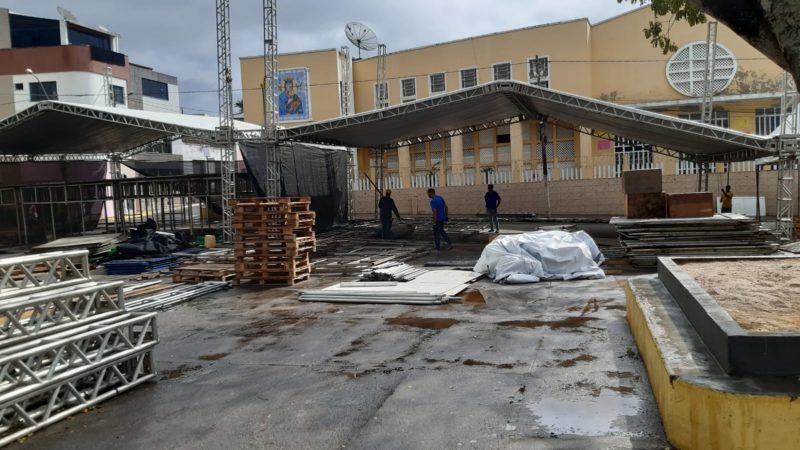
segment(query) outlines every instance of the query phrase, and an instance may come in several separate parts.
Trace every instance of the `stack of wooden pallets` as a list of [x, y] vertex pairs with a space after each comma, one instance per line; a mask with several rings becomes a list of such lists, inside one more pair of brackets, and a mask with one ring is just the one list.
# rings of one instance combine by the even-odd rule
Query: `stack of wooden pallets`
[[311, 269], [310, 254], [314, 251], [316, 242], [314, 233], [315, 213], [310, 210], [310, 197], [282, 197], [245, 199], [230, 201], [233, 209], [234, 249], [234, 264], [237, 284], [245, 283], [277, 285], [291, 285], [309, 278]]

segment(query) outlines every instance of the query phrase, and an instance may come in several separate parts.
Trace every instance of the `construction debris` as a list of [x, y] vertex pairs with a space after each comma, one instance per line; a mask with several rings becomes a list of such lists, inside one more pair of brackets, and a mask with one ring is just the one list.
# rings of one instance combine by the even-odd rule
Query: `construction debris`
[[649, 219], [641, 220], [633, 219], [613, 218], [610, 223], [615, 226], [620, 237], [620, 242], [632, 264], [636, 266], [655, 267], [658, 256], [725, 255], [761, 255], [772, 254], [778, 250], [778, 246], [771, 234], [752, 218], [736, 214], [719, 214], [712, 217], [702, 218], [662, 219]]
[[360, 278], [365, 281], [410, 281], [427, 272], [425, 269], [394, 261], [390, 261], [374, 266], [370, 269], [365, 270], [362, 274]]
[[132, 300], [126, 301], [126, 309], [133, 311], [150, 311], [163, 310], [177, 305], [186, 301], [229, 288], [230, 282], [202, 282], [197, 284], [181, 286], [175, 289]]
[[199, 264], [184, 264], [173, 269], [173, 282], [178, 283], [190, 282], [193, 283], [198, 283], [206, 281], [213, 281], [224, 282], [233, 281], [236, 277], [236, 273], [233, 264], [222, 264], [203, 263]]
[[85, 249], [89, 251], [89, 255], [91, 259], [97, 259], [105, 256], [120, 243], [126, 240], [125, 234], [101, 234], [99, 235], [93, 235], [70, 237], [62, 238], [31, 248], [31, 253], [44, 253], [58, 251], [63, 251], [80, 250]]
[[[11, 276], [2, 276], [0, 311], [0, 370], [4, 377], [0, 386], [0, 407], [3, 419], [0, 423], [0, 447], [154, 378], [156, 374], [152, 352], [157, 342], [156, 313], [132, 313], [123, 307], [123, 282], [99, 283], [88, 278], [88, 250], [69, 252], [60, 252], [0, 260], [0, 272], [9, 275], [19, 268], [27, 275], [24, 279], [10, 283]], [[41, 265], [52, 269], [45, 272], [33, 272], [29, 269]]]
[[107, 275], [127, 275], [140, 274], [144, 272], [158, 272], [164, 270], [168, 270], [171, 266], [175, 264], [175, 258], [170, 256], [163, 257], [107, 261], [101, 265], [105, 268]]
[[316, 241], [313, 229], [315, 221], [315, 213], [310, 210], [310, 197], [284, 197], [282, 198], [258, 198], [242, 200], [232, 200], [231, 205], [234, 211], [233, 226], [235, 233], [234, 248], [235, 264], [235, 280], [237, 284], [247, 282], [258, 284], [292, 285], [309, 278], [311, 270], [310, 253], [314, 250]]

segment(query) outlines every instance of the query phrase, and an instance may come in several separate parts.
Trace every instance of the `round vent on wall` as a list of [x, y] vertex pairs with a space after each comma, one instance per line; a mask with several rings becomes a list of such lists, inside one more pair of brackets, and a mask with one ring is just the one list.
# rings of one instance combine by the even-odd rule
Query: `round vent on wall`
[[[667, 80], [674, 89], [684, 95], [692, 97], [703, 97], [705, 89], [706, 63], [708, 45], [703, 40], [682, 46], [672, 57], [667, 64], [666, 69]], [[726, 89], [733, 79], [737, 68], [737, 63], [733, 53], [722, 45], [716, 44], [714, 71], [711, 83], [712, 94], [716, 94]]]

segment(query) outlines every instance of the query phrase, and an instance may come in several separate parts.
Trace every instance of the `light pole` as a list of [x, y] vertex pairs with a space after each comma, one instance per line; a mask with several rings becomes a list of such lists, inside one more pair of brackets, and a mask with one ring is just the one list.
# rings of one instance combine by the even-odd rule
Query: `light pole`
[[41, 81], [31, 68], [26, 68], [25, 72], [33, 76], [37, 81], [40, 86], [45, 97], [48, 101], [50, 100], [46, 90], [42, 82]]

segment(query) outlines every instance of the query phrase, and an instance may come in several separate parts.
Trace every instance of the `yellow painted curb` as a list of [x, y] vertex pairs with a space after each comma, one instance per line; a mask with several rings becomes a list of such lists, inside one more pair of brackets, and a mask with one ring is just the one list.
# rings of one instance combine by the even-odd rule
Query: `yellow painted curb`
[[734, 377], [711, 374], [700, 382], [704, 374], [685, 375], [672, 373], [660, 350], [649, 324], [629, 281], [626, 285], [627, 320], [645, 366], [669, 443], [680, 449], [800, 449], [800, 400], [787, 395], [757, 394], [758, 387], [746, 382], [755, 378], [741, 379], [748, 392], [736, 392], [732, 389], [727, 389], [726, 383], [739, 381]]

